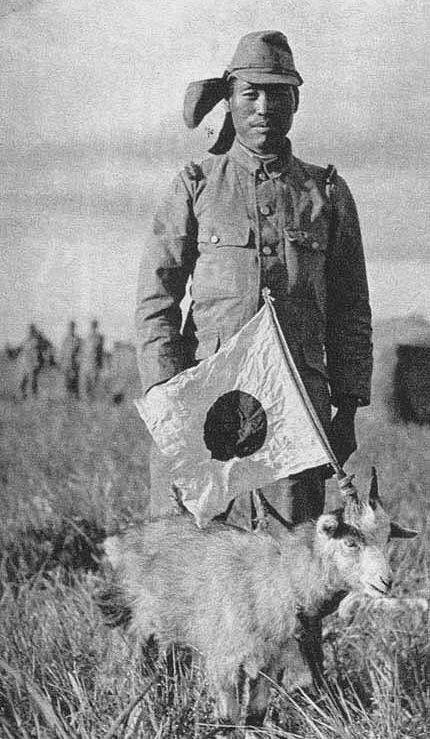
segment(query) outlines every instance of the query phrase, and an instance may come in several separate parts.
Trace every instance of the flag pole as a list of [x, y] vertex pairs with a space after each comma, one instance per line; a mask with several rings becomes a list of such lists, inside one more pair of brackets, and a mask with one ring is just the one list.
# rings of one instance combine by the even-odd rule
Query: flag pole
[[[288, 366], [290, 370], [297, 389], [303, 401], [305, 408], [312, 423], [329, 458], [331, 464], [335, 471], [338, 480], [342, 488], [344, 487], [347, 480], [351, 486], [350, 478], [344, 471], [338, 461], [329, 441], [322, 424], [317, 414], [301, 377], [295, 363], [289, 347], [283, 333], [273, 304], [274, 300], [271, 296], [269, 288], [265, 287], [262, 291], [262, 295], [265, 303], [268, 308], [272, 321], [274, 327], [280, 343]], [[345, 481], [343, 485], [341, 481]]]

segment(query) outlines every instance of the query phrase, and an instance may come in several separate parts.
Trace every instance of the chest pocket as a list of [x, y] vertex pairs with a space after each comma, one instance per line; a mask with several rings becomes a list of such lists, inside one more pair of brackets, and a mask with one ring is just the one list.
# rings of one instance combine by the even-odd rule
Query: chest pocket
[[200, 224], [198, 237], [199, 245], [199, 255], [197, 259], [193, 276], [191, 292], [194, 299], [199, 300], [230, 298], [243, 296], [252, 288], [256, 289], [258, 270], [255, 248], [255, 240], [248, 221], [230, 223], [225, 216], [222, 222], [217, 223], [213, 222]]

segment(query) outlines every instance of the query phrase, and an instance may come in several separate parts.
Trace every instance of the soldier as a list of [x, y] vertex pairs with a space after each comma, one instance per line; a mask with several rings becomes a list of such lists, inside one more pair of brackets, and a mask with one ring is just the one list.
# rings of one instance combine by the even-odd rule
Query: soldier
[[89, 399], [93, 399], [99, 382], [100, 373], [103, 367], [104, 359], [104, 337], [98, 329], [98, 321], [94, 319], [91, 322], [89, 331], [83, 342], [81, 355], [80, 372], [81, 387], [82, 389], [81, 394]]
[[32, 322], [29, 327], [28, 334], [21, 347], [20, 358], [22, 374], [21, 373], [20, 387], [21, 397], [25, 400], [28, 396], [28, 387], [33, 397], [37, 396], [39, 387], [39, 375], [43, 365], [43, 348], [41, 342], [41, 334]]
[[67, 332], [63, 341], [60, 353], [60, 363], [61, 369], [64, 375], [66, 393], [70, 396], [77, 398], [79, 397], [79, 382], [80, 362], [81, 340], [76, 331], [76, 324], [72, 319], [69, 323]]
[[[299, 87], [302, 83], [286, 37], [278, 31], [251, 32], [240, 40], [232, 61], [222, 77], [189, 84], [183, 112], [187, 126], [194, 127], [224, 97], [226, 112], [224, 124], [209, 157], [199, 164], [191, 163], [177, 175], [158, 211], [142, 256], [136, 315], [138, 360], [144, 392], [211, 354], [245, 324], [262, 305], [262, 288], [270, 287], [280, 324], [306, 387], [341, 465], [356, 448], [354, 425], [356, 409], [369, 403], [372, 362], [371, 321], [366, 273], [358, 218], [354, 201], [346, 183], [330, 165], [326, 168], [303, 162], [293, 155], [288, 135], [299, 105]], [[294, 524], [319, 515], [324, 510], [326, 470], [319, 467], [277, 482], [263, 491], [275, 514], [272, 525], [276, 535], [276, 516]], [[166, 481], [168, 473], [154, 451], [151, 463], [151, 513], [163, 512], [173, 505]], [[192, 302], [182, 331], [180, 305], [190, 276]], [[244, 496], [232, 507], [245, 526], [252, 507], [244, 511]], [[318, 624], [311, 642], [318, 667], [322, 666]], [[304, 624], [302, 643], [307, 644], [309, 629]], [[331, 419], [331, 406], [337, 411]]]

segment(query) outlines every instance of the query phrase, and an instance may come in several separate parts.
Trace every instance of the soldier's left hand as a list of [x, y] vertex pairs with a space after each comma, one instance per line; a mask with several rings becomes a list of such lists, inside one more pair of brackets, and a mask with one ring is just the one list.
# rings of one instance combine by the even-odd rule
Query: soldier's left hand
[[331, 423], [330, 438], [330, 442], [339, 463], [342, 467], [352, 453], [357, 449], [355, 430], [355, 420], [356, 406], [342, 406], [340, 405]]

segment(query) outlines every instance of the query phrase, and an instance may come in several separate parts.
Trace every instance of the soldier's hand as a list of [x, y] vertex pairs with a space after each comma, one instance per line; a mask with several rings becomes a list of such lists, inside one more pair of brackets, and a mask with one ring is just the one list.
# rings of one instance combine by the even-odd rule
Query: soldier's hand
[[344, 464], [357, 447], [355, 431], [355, 420], [356, 406], [353, 402], [352, 404], [340, 405], [331, 423], [330, 438], [330, 442], [339, 464], [343, 466]]

